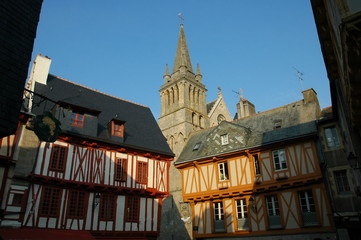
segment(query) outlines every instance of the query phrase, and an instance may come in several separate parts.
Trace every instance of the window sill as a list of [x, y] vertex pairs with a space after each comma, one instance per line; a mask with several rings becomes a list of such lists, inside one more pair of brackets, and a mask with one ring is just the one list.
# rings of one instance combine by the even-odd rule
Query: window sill
[[275, 179], [278, 181], [287, 180], [288, 178], [288, 176], [283, 176], [285, 177], [279, 177]]
[[49, 168], [49, 171], [57, 172], [62, 173], [66, 172], [64, 171], [66, 170], [53, 169]]
[[321, 226], [318, 222], [317, 224], [311, 225], [304, 225], [300, 227], [302, 228], [310, 228], [317, 227], [321, 227]]
[[266, 229], [270, 231], [275, 230], [284, 230], [285, 228], [281, 226], [279, 227], [267, 227]]

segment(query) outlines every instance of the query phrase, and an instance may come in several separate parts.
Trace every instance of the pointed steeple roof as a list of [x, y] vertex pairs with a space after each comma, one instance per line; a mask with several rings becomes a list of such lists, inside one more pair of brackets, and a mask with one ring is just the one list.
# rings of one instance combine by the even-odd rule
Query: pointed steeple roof
[[192, 66], [188, 49], [185, 36], [183, 24], [181, 24], [180, 27], [180, 32], [178, 40], [178, 44], [177, 48], [176, 53], [173, 70], [173, 73], [177, 71], [178, 71], [181, 66], [185, 66], [189, 71], [193, 72]]
[[202, 75], [201, 72], [199, 64], [197, 64], [196, 75]]
[[166, 64], [166, 68], [165, 71], [164, 76], [170, 76], [169, 71], [168, 64]]

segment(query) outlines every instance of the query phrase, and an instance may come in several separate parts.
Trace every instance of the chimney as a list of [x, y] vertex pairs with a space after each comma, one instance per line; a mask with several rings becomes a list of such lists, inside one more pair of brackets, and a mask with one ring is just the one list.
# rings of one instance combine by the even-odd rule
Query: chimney
[[313, 105], [315, 106], [314, 110], [315, 108], [315, 119], [318, 119], [321, 115], [321, 110], [318, 99], [316, 91], [312, 88], [302, 91], [303, 96], [304, 100], [303, 101], [305, 105], [308, 104]]
[[28, 84], [31, 86], [31, 89], [33, 92], [35, 83], [36, 82], [46, 85], [47, 83], [47, 78], [48, 76], [51, 63], [51, 59], [47, 56], [43, 56], [40, 54], [38, 54], [35, 59], [33, 64], [32, 67]]
[[304, 102], [305, 104], [313, 102], [318, 102], [317, 94], [313, 88], [312, 88], [302, 91], [303, 96], [304, 100]]
[[[38, 54], [35, 59], [32, 66], [29, 79], [26, 88], [33, 92], [34, 92], [35, 86], [35, 82], [37, 82], [46, 85], [47, 83], [47, 79], [49, 72], [51, 61], [50, 57], [45, 56], [45, 57], [40, 54]], [[28, 109], [28, 111], [31, 111], [32, 107], [32, 100], [29, 100], [27, 105]]]
[[240, 99], [239, 103], [237, 103], [237, 117], [238, 119], [241, 118], [248, 116], [249, 116], [256, 113], [255, 107], [252, 103], [245, 99], [241, 98]]

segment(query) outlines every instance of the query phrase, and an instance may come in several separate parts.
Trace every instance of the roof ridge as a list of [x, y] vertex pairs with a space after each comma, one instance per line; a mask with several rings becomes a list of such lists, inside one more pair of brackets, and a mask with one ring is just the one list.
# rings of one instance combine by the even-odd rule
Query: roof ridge
[[301, 102], [304, 100], [303, 99], [296, 101], [285, 105], [270, 109], [260, 112], [256, 113], [246, 116], [245, 116], [241, 118], [235, 119], [231, 122], [236, 121], [250, 117], [256, 115], [263, 114], [268, 112], [275, 111], [281, 108], [283, 108], [290, 105], [295, 104], [299, 102]]
[[118, 97], [105, 93], [100, 91], [83, 85], [72, 81], [56, 75], [52, 74], [49, 73], [49, 75], [53, 76], [60, 79], [73, 84], [93, 91], [110, 97], [127, 102], [140, 106], [147, 108], [149, 108], [149, 106], [144, 105], [128, 100]]
[[[227, 121], [228, 123], [232, 123], [246, 118], [261, 114], [272, 111], [276, 111], [278, 109], [303, 101], [303, 99], [296, 101], [282, 106], [267, 110], [266, 110], [262, 112], [252, 114], [238, 119], [235, 119], [231, 121]], [[197, 130], [192, 132], [190, 136], [191, 136], [196, 133], [207, 130], [209, 130], [218, 126], [219, 124], [218, 125], [210, 126], [206, 128], [200, 129]], [[240, 125], [236, 123], [234, 123], [237, 125]], [[240, 126], [242, 126], [241, 124]]]

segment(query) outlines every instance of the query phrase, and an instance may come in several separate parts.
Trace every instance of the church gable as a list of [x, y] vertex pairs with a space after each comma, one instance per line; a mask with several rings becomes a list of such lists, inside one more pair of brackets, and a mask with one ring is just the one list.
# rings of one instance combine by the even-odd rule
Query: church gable
[[232, 121], [232, 119], [221, 92], [220, 93], [219, 91], [217, 100], [211, 102], [207, 104], [207, 114], [210, 120], [210, 126], [214, 126], [219, 124], [223, 121]]

